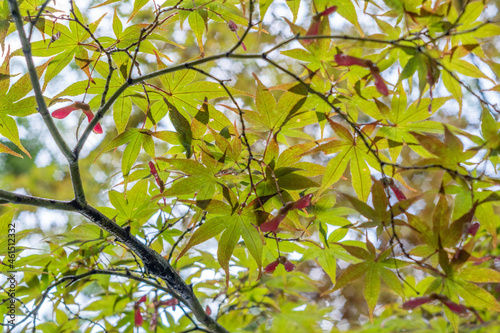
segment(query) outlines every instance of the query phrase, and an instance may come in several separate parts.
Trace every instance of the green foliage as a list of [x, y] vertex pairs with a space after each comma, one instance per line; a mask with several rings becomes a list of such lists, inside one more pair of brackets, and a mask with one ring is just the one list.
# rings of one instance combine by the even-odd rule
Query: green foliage
[[[500, 123], [495, 92], [500, 91], [500, 52], [493, 39], [500, 35], [497, 2], [387, 0], [362, 3], [350, 0], [288, 1], [200, 1], [107, 1], [84, 8], [73, 0], [63, 13], [51, 1], [20, 1], [19, 12], [11, 15], [6, 2], [0, 4], [0, 43], [3, 54], [0, 79], [0, 174], [0, 252], [6, 277], [12, 263], [17, 271], [17, 315], [38, 316], [38, 304], [52, 308], [51, 314], [18, 322], [22, 328], [45, 331], [186, 332], [201, 329], [224, 332], [200, 319], [209, 316], [230, 332], [485, 332], [498, 330], [500, 303], [497, 238], [500, 225]], [[147, 271], [143, 255], [167, 260], [194, 292], [207, 314], [191, 303], [163, 277]], [[66, 102], [77, 103], [92, 124], [79, 127], [68, 116], [52, 118], [45, 105], [53, 112]], [[33, 206], [78, 212], [96, 224], [74, 214], [54, 215], [58, 227], [45, 225], [46, 211]], [[133, 241], [123, 241], [123, 233], [158, 253], [138, 253]], [[23, 25], [29, 40], [19, 47], [16, 17]], [[28, 73], [14, 72], [22, 55], [28, 60]], [[16, 224], [16, 251], [11, 252], [8, 232]], [[60, 163], [53, 139], [68, 160], [70, 168]], [[98, 121], [105, 134], [91, 134]], [[29, 214], [38, 218], [36, 226], [27, 224]], [[88, 201], [97, 211], [83, 210]], [[41, 196], [40, 202], [25, 194]], [[29, 65], [33, 56], [39, 66]], [[44, 154], [52, 156], [44, 165]]]

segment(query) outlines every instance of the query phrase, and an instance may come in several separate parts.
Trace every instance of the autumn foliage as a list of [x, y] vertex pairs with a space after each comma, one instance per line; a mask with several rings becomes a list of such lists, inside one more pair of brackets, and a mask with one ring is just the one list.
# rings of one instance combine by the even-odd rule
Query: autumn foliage
[[287, 332], [495, 332], [500, 330], [500, 281], [498, 235], [500, 228], [500, 110], [498, 106], [500, 67], [500, 7], [495, 1], [296, 0], [278, 1], [201, 0], [64, 2], [8, 0], [0, 4], [0, 227], [4, 303], [0, 311], [8, 319], [8, 304], [15, 304], [16, 324], [3, 323], [15, 331], [66, 332]]

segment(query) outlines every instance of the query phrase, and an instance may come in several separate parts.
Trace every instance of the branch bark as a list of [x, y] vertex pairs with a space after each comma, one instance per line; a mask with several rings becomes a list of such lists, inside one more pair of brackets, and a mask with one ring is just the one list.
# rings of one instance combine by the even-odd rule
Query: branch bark
[[[147, 272], [165, 281], [175, 294], [177, 299], [190, 308], [197, 320], [211, 331], [219, 333], [229, 333], [207, 314], [192, 290], [172, 267], [166, 259], [131, 235], [129, 231], [123, 228], [94, 208], [89, 205], [86, 201], [78, 166], [78, 154], [93, 127], [88, 127], [79, 142], [74, 151], [71, 150], [57, 129], [49, 113], [45, 103], [33, 60], [30, 43], [25, 34], [22, 17], [16, 0], [8, 0], [10, 10], [18, 32], [38, 107], [38, 110], [57, 145], [68, 161], [75, 195], [75, 199], [69, 202], [65, 202], [16, 194], [8, 191], [0, 190], [0, 198], [7, 202], [77, 212], [84, 216], [104, 230], [115, 236], [117, 240], [129, 247], [143, 262]], [[127, 82], [112, 96], [90, 124], [98, 121], [121, 93], [129, 86], [131, 82]]]

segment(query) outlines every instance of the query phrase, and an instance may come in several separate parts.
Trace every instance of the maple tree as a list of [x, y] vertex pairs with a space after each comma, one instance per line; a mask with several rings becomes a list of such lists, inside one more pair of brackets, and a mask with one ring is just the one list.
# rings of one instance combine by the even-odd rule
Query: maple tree
[[[0, 211], [2, 274], [15, 270], [16, 292], [7, 293], [9, 280], [3, 285], [2, 296], [16, 303], [16, 324], [2, 322], [5, 326], [43, 331], [232, 332], [400, 332], [484, 332], [499, 329], [500, 298], [497, 238], [500, 225], [500, 126], [498, 105], [500, 53], [494, 39], [500, 34], [498, 2], [437, 0], [381, 0], [361, 2], [348, 0], [278, 1], [195, 0], [78, 2], [70, 0], [65, 11], [49, 0], [7, 1], [0, 3], [0, 43], [4, 60], [0, 68]], [[5, 317], [9, 308], [1, 305], [0, 312]], [[8, 241], [15, 230], [15, 247]]]

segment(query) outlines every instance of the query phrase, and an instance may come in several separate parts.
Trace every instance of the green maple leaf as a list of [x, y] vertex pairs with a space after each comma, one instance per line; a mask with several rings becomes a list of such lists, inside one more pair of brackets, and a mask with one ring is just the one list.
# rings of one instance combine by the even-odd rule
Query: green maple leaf
[[[0, 95], [5, 97], [0, 98], [0, 134], [16, 145], [21, 150], [30, 157], [29, 153], [23, 146], [20, 140], [16, 122], [12, 116], [24, 117], [33, 114], [37, 112], [37, 105], [35, 96], [25, 97], [32, 89], [29, 73], [25, 74], [10, 87], [9, 62], [9, 55], [8, 53], [0, 70], [0, 73], [4, 74], [0, 83]], [[49, 61], [35, 68], [39, 77], [48, 67]]]

